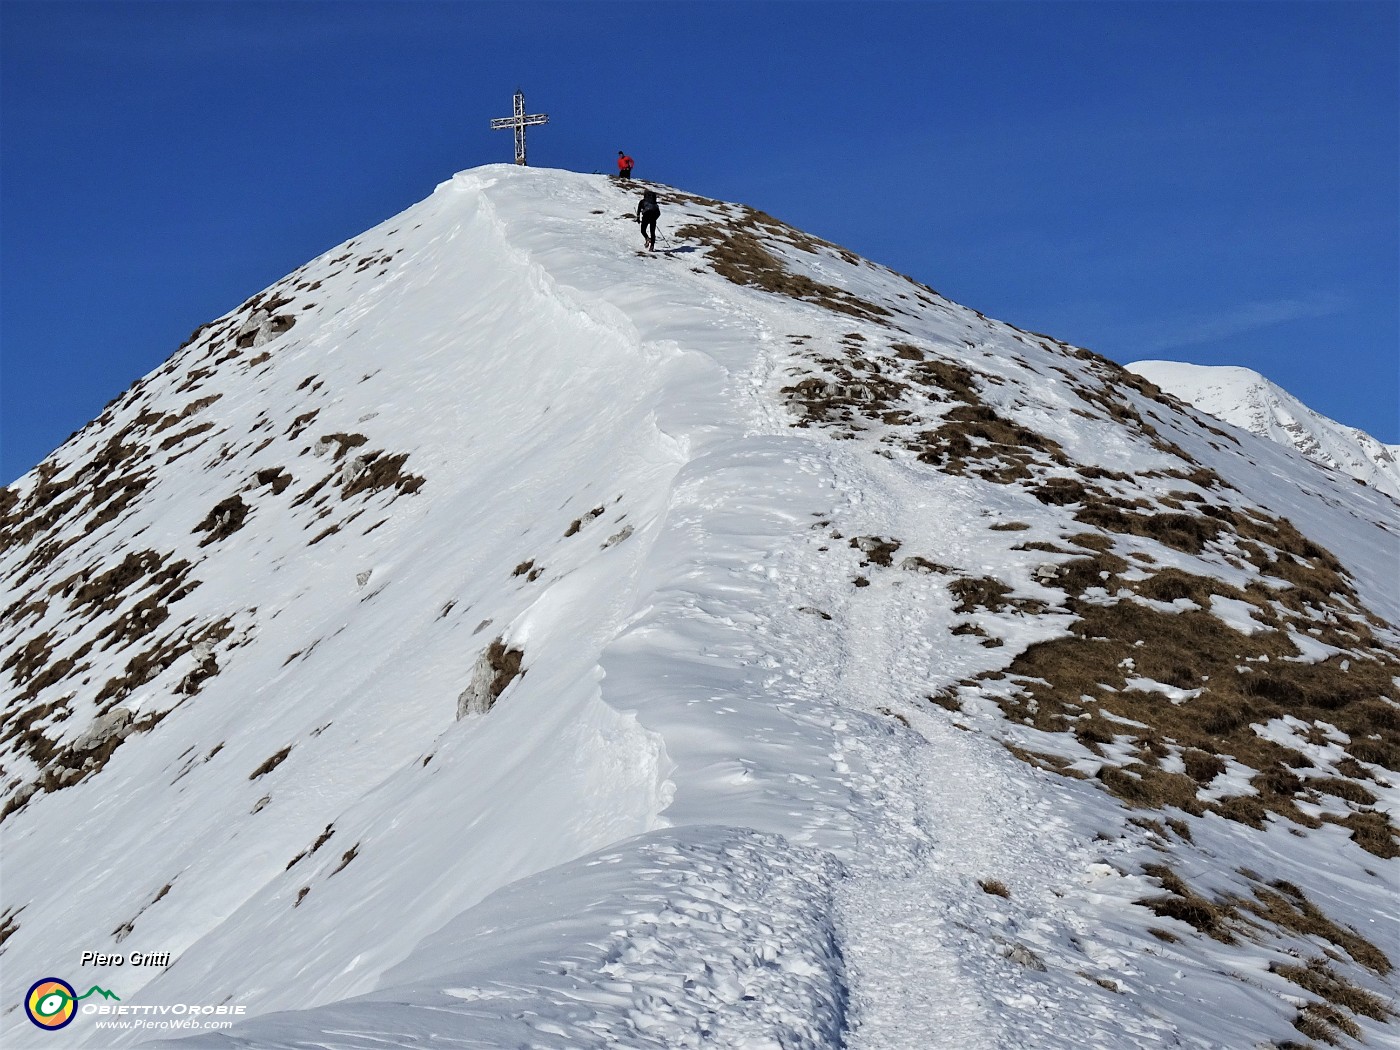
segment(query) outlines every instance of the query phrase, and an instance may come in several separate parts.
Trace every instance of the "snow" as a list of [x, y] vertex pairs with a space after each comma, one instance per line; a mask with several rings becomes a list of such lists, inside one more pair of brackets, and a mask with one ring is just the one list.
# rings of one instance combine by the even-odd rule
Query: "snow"
[[[1066, 510], [975, 475], [933, 471], [910, 455], [796, 426], [781, 391], [806, 361], [793, 346], [891, 338], [875, 322], [727, 281], [678, 227], [730, 216], [696, 200], [668, 203], [661, 221], [675, 248], [642, 257], [627, 193], [606, 178], [496, 165], [458, 174], [420, 203], [274, 285], [296, 323], [231, 356], [207, 333], [55, 456], [59, 478], [71, 476], [147, 409], [179, 415], [195, 398], [220, 397], [191, 415], [214, 426], [162, 450], [151, 441], [152, 482], [121, 517], [92, 531], [65, 517], [53, 527], [72, 546], [44, 585], [78, 570], [93, 578], [142, 548], [189, 560], [200, 584], [171, 607], [182, 638], [226, 619], [232, 632], [212, 646], [220, 670], [189, 698], [174, 689], [210, 650], [188, 651], [121, 701], [132, 712], [165, 714], [151, 732], [128, 738], [97, 776], [37, 797], [3, 822], [4, 906], [22, 908], [5, 950], [5, 1002], [48, 972], [114, 988], [124, 1004], [234, 1003], [248, 1013], [230, 1032], [188, 1036], [190, 1047], [565, 1047], [928, 1048], [1249, 1047], [1290, 1035], [1289, 985], [1266, 970], [1222, 982], [1239, 959], [1185, 927], [1174, 945], [1145, 932], [1166, 923], [1136, 902], [1159, 891], [1140, 871], [1161, 845], [1093, 782], [1054, 776], [1013, 757], [1001, 737], [1035, 750], [1038, 730], [1001, 727], [990, 680], [952, 714], [928, 700], [1066, 632], [1072, 617], [1033, 575], [1077, 524]], [[864, 261], [785, 247], [792, 269], [889, 308], [903, 338], [979, 370], [989, 404], [1086, 462], [1140, 473], [1178, 462], [1073, 394], [1090, 366]], [[1308, 535], [1324, 536], [1379, 616], [1400, 618], [1395, 581], [1376, 554], [1394, 504], [1259, 440], [1222, 450], [1190, 419], [1171, 419], [1171, 439], [1231, 480], [1230, 500], [1286, 514]], [[1220, 888], [1244, 889], [1236, 869], [1330, 872], [1314, 893], [1342, 922], [1371, 930], [1387, 912], [1396, 865], [1347, 848], [1340, 827], [1290, 837], [1277, 820], [1255, 830], [1207, 815], [1189, 852]], [[137, 651], [94, 645], [72, 680], [72, 716], [45, 725], [54, 740], [75, 741], [98, 717], [97, 692]], [[458, 717], [458, 700], [494, 639], [523, 650], [523, 670], [487, 712]], [[342, 495], [374, 466], [365, 450], [402, 455], [421, 488]], [[1023, 607], [957, 612], [949, 574], [1000, 581]], [[55, 598], [23, 631], [77, 647], [98, 633]], [[75, 1046], [126, 1046], [188, 1032], [98, 1029], [84, 1016], [67, 1033]], [[85, 949], [172, 952], [168, 969], [76, 967]], [[253, 506], [242, 529], [202, 547], [198, 524], [235, 492]], [[1158, 563], [1241, 581], [1244, 570], [1143, 541]], [[7, 1048], [49, 1041], [12, 1007], [0, 1033]], [[893, 566], [871, 566], [852, 537], [897, 538]], [[6, 605], [22, 596], [19, 547], [0, 557]], [[1195, 694], [1136, 675], [1128, 685], [1179, 703]], [[1248, 770], [1233, 761], [1213, 790], [1248, 794]], [[1255, 624], [1242, 603], [1211, 601], [1227, 625]], [[254, 481], [272, 467], [292, 476], [284, 492]], [[1073, 765], [1092, 777], [1113, 750]], [[945, 568], [924, 572], [898, 568], [910, 556]], [[36, 471], [12, 487], [19, 497], [42, 483]]]
[[1178, 704], [1194, 698], [1200, 695], [1201, 689], [1185, 689], [1142, 677], [1129, 677], [1126, 682], [1125, 689], [1160, 694], [1173, 704]]
[[1244, 601], [1220, 595], [1212, 595], [1210, 604], [1212, 614], [1229, 627], [1247, 636], [1253, 636], [1267, 629], [1254, 617], [1254, 607]]

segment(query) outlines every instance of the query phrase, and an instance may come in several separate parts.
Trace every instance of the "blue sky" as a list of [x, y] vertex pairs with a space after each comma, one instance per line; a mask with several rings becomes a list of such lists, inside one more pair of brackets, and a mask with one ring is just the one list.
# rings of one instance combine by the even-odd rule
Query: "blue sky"
[[1127, 360], [1149, 357], [1254, 367], [1327, 415], [1400, 443], [1400, 5], [1387, 2], [810, 3], [159, 2], [0, 2], [0, 482], [23, 474], [139, 376], [158, 366], [193, 329], [325, 250], [419, 200], [456, 170], [513, 157], [510, 133], [488, 130], [518, 85], [552, 123], [530, 133], [532, 165], [607, 172], [619, 147], [637, 157], [639, 175], [754, 206], [909, 274], [983, 313]]

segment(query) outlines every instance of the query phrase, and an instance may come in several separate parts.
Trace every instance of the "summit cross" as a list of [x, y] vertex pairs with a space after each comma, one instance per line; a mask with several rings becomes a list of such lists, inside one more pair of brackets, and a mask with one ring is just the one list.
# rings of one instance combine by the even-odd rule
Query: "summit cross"
[[524, 92], [517, 91], [514, 95], [514, 116], [505, 118], [493, 118], [490, 125], [492, 129], [515, 128], [515, 164], [522, 166], [527, 165], [525, 130], [527, 126], [540, 125], [548, 122], [547, 114], [525, 115]]

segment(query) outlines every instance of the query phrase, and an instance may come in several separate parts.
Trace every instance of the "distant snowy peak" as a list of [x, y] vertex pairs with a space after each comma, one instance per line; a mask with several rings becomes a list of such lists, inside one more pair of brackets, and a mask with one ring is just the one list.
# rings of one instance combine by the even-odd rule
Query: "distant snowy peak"
[[1311, 409], [1281, 387], [1251, 369], [1233, 366], [1204, 366], [1178, 362], [1149, 360], [1130, 363], [1127, 367], [1169, 393], [1222, 420], [1283, 445], [1293, 447], [1314, 462], [1347, 475], [1400, 500], [1400, 445], [1386, 445], [1359, 429], [1343, 425]]

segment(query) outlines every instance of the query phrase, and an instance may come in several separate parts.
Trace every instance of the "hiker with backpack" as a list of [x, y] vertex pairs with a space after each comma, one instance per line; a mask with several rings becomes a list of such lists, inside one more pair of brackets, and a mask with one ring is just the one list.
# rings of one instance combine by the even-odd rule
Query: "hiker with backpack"
[[647, 189], [643, 194], [637, 206], [637, 220], [640, 225], [642, 236], [648, 250], [655, 250], [656, 225], [660, 212], [660, 205], [653, 190]]
[[619, 171], [618, 177], [622, 180], [630, 180], [634, 164], [633, 158], [619, 150], [617, 163]]

